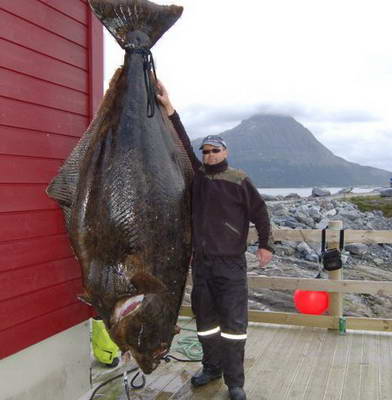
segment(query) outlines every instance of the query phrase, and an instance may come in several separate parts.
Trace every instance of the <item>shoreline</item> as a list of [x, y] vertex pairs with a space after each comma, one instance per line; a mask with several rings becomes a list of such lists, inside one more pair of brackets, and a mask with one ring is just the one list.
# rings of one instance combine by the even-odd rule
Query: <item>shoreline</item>
[[358, 192], [336, 193], [321, 195], [312, 195], [302, 196], [297, 193], [293, 192], [286, 195], [272, 195], [264, 193], [259, 191], [260, 194], [267, 203], [271, 203], [290, 202], [301, 200], [306, 200], [311, 201], [324, 199], [327, 200], [342, 200], [351, 198], [356, 197], [381, 197], [380, 191], [374, 191]]

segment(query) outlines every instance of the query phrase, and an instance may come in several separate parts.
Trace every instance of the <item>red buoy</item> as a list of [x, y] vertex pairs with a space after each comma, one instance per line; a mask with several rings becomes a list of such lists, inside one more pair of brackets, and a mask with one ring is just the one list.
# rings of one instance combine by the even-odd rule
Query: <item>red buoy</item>
[[294, 293], [294, 301], [296, 309], [300, 312], [306, 314], [313, 314], [318, 315], [324, 313], [328, 309], [329, 301], [329, 296], [327, 292], [323, 291], [314, 291], [296, 290]]

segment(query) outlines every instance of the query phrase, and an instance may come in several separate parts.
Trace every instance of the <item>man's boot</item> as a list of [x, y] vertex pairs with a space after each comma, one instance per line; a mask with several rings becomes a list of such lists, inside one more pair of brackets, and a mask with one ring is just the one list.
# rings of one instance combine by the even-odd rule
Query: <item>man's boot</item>
[[218, 379], [222, 377], [221, 358], [221, 339], [220, 335], [214, 335], [207, 337], [199, 337], [199, 340], [201, 343], [203, 351], [203, 360], [202, 358], [203, 369], [201, 373], [197, 374], [191, 378], [191, 382], [193, 386], [201, 386], [207, 384], [213, 380]]
[[230, 400], [246, 400], [246, 394], [243, 388], [236, 386], [238, 387], [233, 387], [229, 388], [229, 390]]
[[204, 367], [202, 371], [191, 378], [191, 384], [196, 387], [202, 386], [207, 384], [212, 381], [217, 379], [222, 378], [222, 371], [220, 370], [214, 370]]

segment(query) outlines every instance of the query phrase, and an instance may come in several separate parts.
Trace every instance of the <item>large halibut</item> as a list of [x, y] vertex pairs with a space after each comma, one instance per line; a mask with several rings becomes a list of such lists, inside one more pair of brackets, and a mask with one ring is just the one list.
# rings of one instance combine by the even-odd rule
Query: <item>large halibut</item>
[[192, 170], [189, 159], [170, 122], [155, 101], [151, 48], [164, 32], [172, 26], [182, 13], [182, 7], [157, 5], [146, 0], [90, 0], [90, 4], [96, 15], [117, 40], [125, 52], [124, 66], [116, 72], [95, 118], [47, 190], [48, 195], [56, 200], [63, 209], [71, 244], [82, 268], [85, 296], [103, 319], [113, 339], [124, 353], [130, 351], [144, 372], [149, 373], [158, 365], [160, 359], [170, 348], [183, 295], [191, 252], [190, 193]]

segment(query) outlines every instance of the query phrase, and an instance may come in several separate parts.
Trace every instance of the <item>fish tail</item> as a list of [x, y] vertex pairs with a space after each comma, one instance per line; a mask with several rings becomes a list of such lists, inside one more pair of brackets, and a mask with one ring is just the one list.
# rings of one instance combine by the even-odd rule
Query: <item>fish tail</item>
[[147, 0], [89, 0], [90, 5], [97, 17], [115, 38], [123, 49], [133, 46], [138, 44], [132, 42], [136, 38], [129, 33], [134, 32], [142, 32], [148, 36], [148, 43], [144, 45], [150, 49], [168, 29], [175, 23], [182, 13], [184, 7], [172, 5], [168, 6], [158, 5]]

